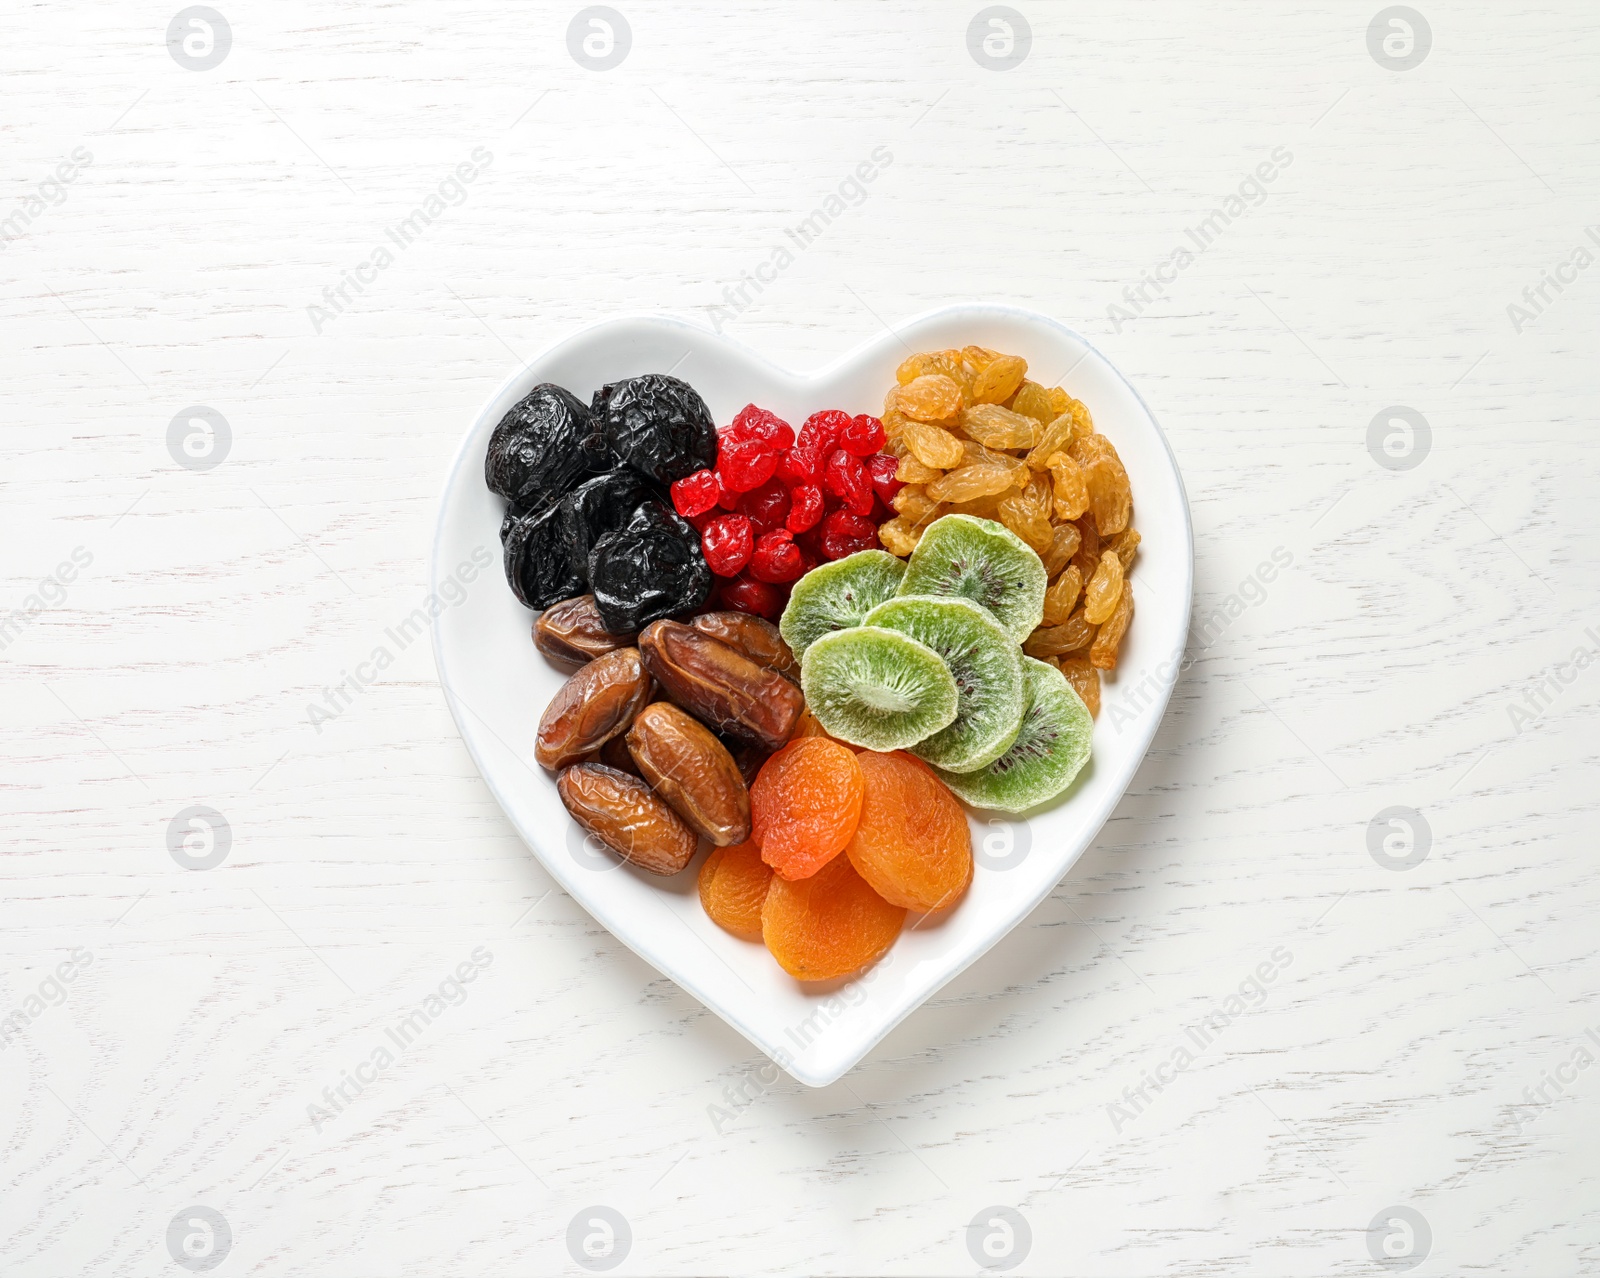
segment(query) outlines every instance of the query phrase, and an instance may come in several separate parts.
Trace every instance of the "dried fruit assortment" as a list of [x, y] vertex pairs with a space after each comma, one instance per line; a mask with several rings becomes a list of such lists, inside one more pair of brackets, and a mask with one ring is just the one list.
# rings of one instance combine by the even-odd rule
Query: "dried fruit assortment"
[[697, 884], [705, 915], [732, 935], [763, 942], [782, 969], [804, 982], [858, 973], [892, 947], [908, 914], [950, 910], [965, 896], [974, 874], [967, 805], [1020, 812], [1062, 794], [1088, 760], [1102, 672], [1113, 669], [1133, 612], [1129, 576], [1139, 543], [1126, 469], [1081, 402], [1028, 380], [1023, 359], [972, 346], [913, 355], [899, 367], [882, 416], [816, 411], [798, 428], [752, 403], [719, 430], [707, 405], [687, 382], [653, 372], [601, 386], [587, 404], [559, 385], [538, 385], [494, 429], [485, 458], [486, 484], [507, 502], [501, 531], [507, 580], [519, 600], [539, 612], [532, 634], [541, 654], [576, 670], [541, 714], [534, 752], [575, 822], [631, 864], [660, 876], [679, 875], [708, 843]]

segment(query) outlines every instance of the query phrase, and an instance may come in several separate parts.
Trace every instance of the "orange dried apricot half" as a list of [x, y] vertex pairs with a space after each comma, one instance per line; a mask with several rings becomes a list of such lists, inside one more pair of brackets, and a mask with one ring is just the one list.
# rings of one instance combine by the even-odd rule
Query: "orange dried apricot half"
[[698, 878], [699, 897], [706, 913], [716, 923], [729, 932], [746, 939], [759, 940], [762, 935], [761, 910], [773, 877], [772, 869], [762, 860], [759, 844], [750, 840], [733, 846], [715, 848], [702, 866]]
[[792, 976], [803, 981], [826, 980], [854, 973], [876, 961], [894, 943], [904, 922], [906, 910], [884, 901], [855, 870], [848, 857], [838, 856], [824, 865], [813, 876], [793, 882], [775, 876], [761, 911], [762, 935], [775, 960]]
[[814, 874], [842, 851], [855, 833], [863, 799], [863, 780], [854, 752], [827, 737], [805, 737], [791, 742], [767, 760], [750, 790], [753, 839], [761, 845], [763, 859], [784, 879], [797, 880]]
[[864, 801], [856, 832], [846, 849], [848, 858], [866, 882], [891, 904], [922, 912], [951, 907], [966, 891], [974, 873], [971, 840], [966, 814], [949, 790], [925, 764], [905, 752], [859, 754], [856, 759], [865, 781]]

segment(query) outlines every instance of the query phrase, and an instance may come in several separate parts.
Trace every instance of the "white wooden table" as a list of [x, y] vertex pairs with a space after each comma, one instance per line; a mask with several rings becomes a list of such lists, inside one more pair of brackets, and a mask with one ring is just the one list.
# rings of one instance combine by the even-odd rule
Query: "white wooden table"
[[[1023, 4], [1032, 46], [1001, 71], [968, 52], [973, 3], [633, 4], [625, 47], [586, 27], [596, 71], [568, 52], [571, 7], [223, 1], [229, 39], [184, 26], [168, 52], [168, 5], [17, 6], [5, 20], [4, 417], [4, 903], [0, 910], [0, 1271], [20, 1276], [178, 1273], [316, 1275], [581, 1274], [569, 1245], [616, 1230], [616, 1273], [968, 1274], [993, 1261], [1025, 1274], [1378, 1274], [1372, 1248], [1423, 1275], [1600, 1273], [1595, 707], [1600, 697], [1594, 426], [1600, 242], [1593, 7], [1427, 4], [1429, 31], [1368, 51], [1368, 4]], [[817, 1093], [772, 1075], [735, 1034], [614, 941], [552, 885], [503, 819], [456, 737], [422, 641], [313, 726], [310, 714], [422, 599], [435, 496], [460, 431], [509, 368], [580, 323], [634, 309], [694, 315], [797, 367], [819, 364], [890, 323], [954, 297], [1016, 301], [1080, 326], [1129, 374], [1164, 423], [1186, 473], [1197, 531], [1196, 642], [1161, 735], [1115, 819], [1047, 904], [837, 1085]], [[758, 291], [740, 282], [842, 185], [844, 211]], [[228, 841], [169, 853], [171, 823], [197, 805], [225, 819]], [[389, 1031], [434, 997], [433, 1016], [382, 1064]], [[891, 158], [857, 203], [849, 179], [881, 149]], [[1276, 552], [1293, 566], [1263, 587], [1255, 569]]]

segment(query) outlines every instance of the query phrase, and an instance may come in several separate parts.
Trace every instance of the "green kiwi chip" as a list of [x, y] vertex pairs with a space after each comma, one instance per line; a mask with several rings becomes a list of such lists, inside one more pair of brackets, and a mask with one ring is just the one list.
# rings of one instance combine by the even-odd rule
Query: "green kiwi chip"
[[865, 624], [904, 632], [940, 655], [953, 675], [958, 693], [957, 716], [951, 724], [911, 748], [912, 752], [933, 766], [956, 772], [970, 772], [985, 767], [1007, 751], [1021, 727], [1024, 700], [1021, 655], [1015, 641], [987, 610], [965, 598], [903, 595], [879, 605], [867, 615]]
[[802, 662], [802, 686], [809, 709], [832, 737], [877, 752], [909, 748], [947, 726], [956, 718], [958, 697], [955, 680], [939, 653], [899, 631], [865, 624], [824, 634], [807, 647]]
[[893, 596], [906, 569], [905, 563], [883, 550], [865, 550], [814, 568], [795, 583], [779, 624], [780, 633], [798, 660], [803, 657], [805, 650], [822, 635], [860, 625], [870, 609]]
[[980, 770], [965, 773], [939, 770], [939, 775], [957, 796], [972, 806], [1016, 813], [1033, 808], [1059, 795], [1070, 786], [1090, 757], [1093, 722], [1088, 710], [1058, 668], [1026, 656], [1022, 660], [1025, 703], [1020, 730], [1008, 751]]
[[896, 594], [966, 597], [989, 611], [1018, 644], [1025, 640], [1041, 622], [1047, 581], [1043, 562], [1028, 545], [1000, 523], [965, 515], [946, 515], [929, 525], [911, 555]]

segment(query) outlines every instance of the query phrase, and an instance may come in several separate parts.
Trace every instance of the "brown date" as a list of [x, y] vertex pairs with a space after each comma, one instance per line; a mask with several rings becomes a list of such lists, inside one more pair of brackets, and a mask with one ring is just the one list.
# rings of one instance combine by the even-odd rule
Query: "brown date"
[[557, 787], [561, 800], [577, 823], [634, 865], [662, 876], [677, 874], [690, 862], [699, 843], [694, 832], [643, 780], [600, 764], [582, 763], [565, 768], [558, 776]]
[[718, 847], [746, 842], [751, 830], [749, 793], [738, 766], [726, 747], [702, 724], [670, 702], [655, 702], [638, 713], [626, 737], [627, 747], [643, 778], [653, 785], [657, 793], [694, 829]]
[[775, 672], [757, 664], [731, 646], [682, 623], [664, 620], [651, 623], [638, 636], [645, 669], [653, 676], [672, 701], [718, 732], [774, 751], [788, 741], [805, 703], [799, 687]]
[[638, 766], [628, 747], [625, 734], [619, 734], [609, 740], [601, 747], [593, 761], [633, 775], [640, 775]]
[[553, 697], [541, 718], [537, 734], [535, 757], [540, 766], [555, 771], [572, 764], [626, 730], [639, 710], [650, 701], [651, 683], [638, 649], [624, 648], [595, 659], [576, 672]]
[[612, 651], [633, 645], [635, 636], [631, 634], [612, 634], [606, 630], [596, 607], [593, 595], [582, 595], [555, 604], [541, 613], [533, 625], [533, 639], [538, 650], [553, 660], [581, 665]]
[[763, 618], [739, 611], [721, 611], [701, 614], [690, 621], [693, 628], [734, 648], [758, 665], [774, 670], [798, 684], [800, 677], [800, 667], [776, 626]]

